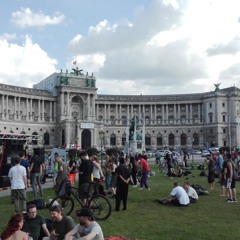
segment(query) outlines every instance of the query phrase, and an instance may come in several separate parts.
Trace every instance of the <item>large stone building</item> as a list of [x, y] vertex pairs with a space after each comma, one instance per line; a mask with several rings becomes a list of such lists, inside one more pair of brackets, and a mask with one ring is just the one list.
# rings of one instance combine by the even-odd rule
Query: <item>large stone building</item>
[[[66, 72], [54, 73], [33, 87], [29, 88], [0, 84], [0, 137], [7, 133], [19, 135], [24, 134], [30, 136], [27, 140], [34, 145], [49, 147], [57, 147], [69, 144], [76, 144], [83, 149], [94, 146], [100, 147], [101, 143], [99, 132], [104, 131], [105, 135], [103, 143], [105, 147], [123, 147], [128, 137], [128, 120], [135, 116], [139, 125], [137, 136], [145, 135], [145, 149], [167, 147], [176, 149], [185, 148], [203, 149], [212, 146], [225, 146], [240, 147], [239, 125], [240, 111], [240, 90], [235, 87], [231, 87], [219, 90], [217, 86], [215, 91], [195, 94], [151, 95], [107, 95], [97, 94], [96, 79], [93, 75], [83, 74], [81, 70], [75, 69], [72, 73]], [[144, 119], [145, 127], [141, 127]], [[34, 140], [31, 136], [38, 136]], [[19, 141], [15, 139], [16, 146]]]

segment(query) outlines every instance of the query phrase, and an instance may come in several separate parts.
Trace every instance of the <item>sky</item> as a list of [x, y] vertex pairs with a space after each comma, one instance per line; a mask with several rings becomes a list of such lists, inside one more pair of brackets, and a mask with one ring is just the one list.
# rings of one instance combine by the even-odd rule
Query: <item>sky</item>
[[[220, 89], [235, 86], [240, 88], [240, 0], [234, 0], [76, 0], [11, 0], [11, 4], [6, 0], [0, 0], [0, 83], [25, 87], [31, 87], [53, 73], [62, 71], [70, 71], [74, 66], [83, 69], [83, 73], [94, 74], [97, 79], [98, 94], [129, 95], [155, 95], [197, 93], [214, 91], [214, 84], [220, 83]], [[76, 65], [72, 64], [76, 60]]]

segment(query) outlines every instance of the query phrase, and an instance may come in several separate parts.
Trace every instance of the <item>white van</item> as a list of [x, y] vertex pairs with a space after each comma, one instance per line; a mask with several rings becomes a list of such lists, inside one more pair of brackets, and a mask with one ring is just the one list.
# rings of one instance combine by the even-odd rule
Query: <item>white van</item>
[[59, 155], [61, 157], [62, 161], [67, 162], [67, 153], [65, 149], [53, 148], [50, 155], [48, 159], [48, 165], [46, 167], [46, 176], [51, 175], [53, 175], [54, 171], [54, 163], [55, 153]]

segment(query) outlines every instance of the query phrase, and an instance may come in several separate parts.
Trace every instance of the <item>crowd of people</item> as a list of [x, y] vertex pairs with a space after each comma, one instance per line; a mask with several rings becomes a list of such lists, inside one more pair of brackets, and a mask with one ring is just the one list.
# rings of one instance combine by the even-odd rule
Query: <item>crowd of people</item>
[[[61, 239], [104, 239], [102, 230], [99, 224], [93, 220], [91, 209], [84, 208], [76, 213], [80, 223], [76, 225], [71, 217], [63, 215], [63, 210], [60, 205], [50, 207], [51, 227], [47, 227], [46, 220], [37, 213], [37, 206], [33, 204], [27, 205], [27, 197], [26, 190], [31, 183], [33, 197], [37, 198], [37, 193], [43, 198], [43, 190], [41, 184], [41, 180], [44, 169], [44, 164], [41, 160], [37, 151], [31, 160], [27, 161], [22, 153], [14, 159], [15, 165], [10, 169], [9, 174], [11, 182], [11, 195], [14, 205], [15, 214], [11, 218], [1, 236], [1, 240], [28, 239], [38, 240], [42, 233], [45, 237], [42, 240]], [[148, 182], [150, 171], [146, 154], [131, 155], [129, 159], [122, 154], [110, 156], [106, 155], [104, 161], [104, 165], [99, 164], [99, 157], [94, 154], [90, 157], [84, 151], [79, 154], [79, 160], [74, 159], [70, 159], [69, 163], [64, 162], [57, 153], [54, 156], [54, 167], [56, 174], [54, 181], [55, 194], [59, 194], [60, 187], [65, 180], [69, 180], [73, 187], [78, 181], [79, 194], [84, 198], [85, 189], [90, 182], [94, 182], [94, 194], [111, 194], [111, 198], [115, 198], [115, 211], [119, 212], [122, 204], [122, 211], [127, 211], [129, 184], [133, 187], [139, 187], [139, 190], [151, 191]], [[208, 180], [210, 190], [214, 189], [215, 178], [219, 178], [219, 182], [221, 186], [221, 196], [227, 196], [227, 202], [237, 202], [236, 196], [235, 177], [236, 168], [238, 163], [234, 163], [232, 154], [222, 154], [217, 153], [208, 155], [205, 161], [208, 167], [207, 182]], [[177, 181], [175, 181], [169, 196], [156, 200], [160, 203], [167, 204], [172, 204], [178, 206], [187, 206], [191, 203], [198, 203], [198, 192], [191, 186], [189, 181], [185, 180], [181, 187]], [[171, 155], [167, 153], [164, 160], [168, 170], [166, 175], [170, 178], [184, 176], [182, 167], [178, 166], [176, 173]], [[15, 238], [16, 234], [22, 238]], [[83, 236], [88, 236], [88, 238], [80, 238]], [[104, 191], [102, 184], [105, 182]]]

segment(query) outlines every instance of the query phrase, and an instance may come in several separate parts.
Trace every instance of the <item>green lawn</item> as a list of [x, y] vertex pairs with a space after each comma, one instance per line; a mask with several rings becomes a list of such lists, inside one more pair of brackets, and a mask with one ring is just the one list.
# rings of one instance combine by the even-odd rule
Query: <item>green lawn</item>
[[[240, 218], [239, 203], [234, 203], [226, 204], [224, 197], [219, 197], [220, 191], [220, 187], [218, 183], [215, 184], [215, 190], [211, 191], [209, 196], [200, 196], [199, 203], [191, 205], [185, 208], [170, 206], [166, 206], [158, 204], [154, 200], [168, 195], [172, 187], [173, 181], [178, 181], [181, 185], [186, 178], [181, 178], [169, 179], [164, 174], [156, 172], [156, 176], [150, 177], [149, 182], [152, 191], [140, 191], [136, 188], [130, 186], [129, 190], [128, 207], [127, 211], [114, 212], [115, 204], [113, 199], [111, 199], [113, 210], [112, 214], [108, 220], [99, 222], [102, 227], [105, 237], [110, 236], [121, 236], [149, 240], [179, 239], [204, 240], [228, 239], [229, 240], [240, 239], [239, 222]], [[13, 212], [13, 206], [10, 202], [10, 197], [2, 197], [0, 200], [0, 230], [1, 232]], [[193, 170], [189, 177], [190, 183], [199, 184], [208, 190], [207, 178], [199, 176], [199, 170]], [[44, 192], [46, 200], [53, 197], [53, 191], [50, 189]], [[48, 217], [48, 210], [39, 210], [46, 217]], [[237, 181], [237, 195], [239, 196], [240, 185]], [[151, 166], [151, 170], [156, 170], [156, 166]]]

